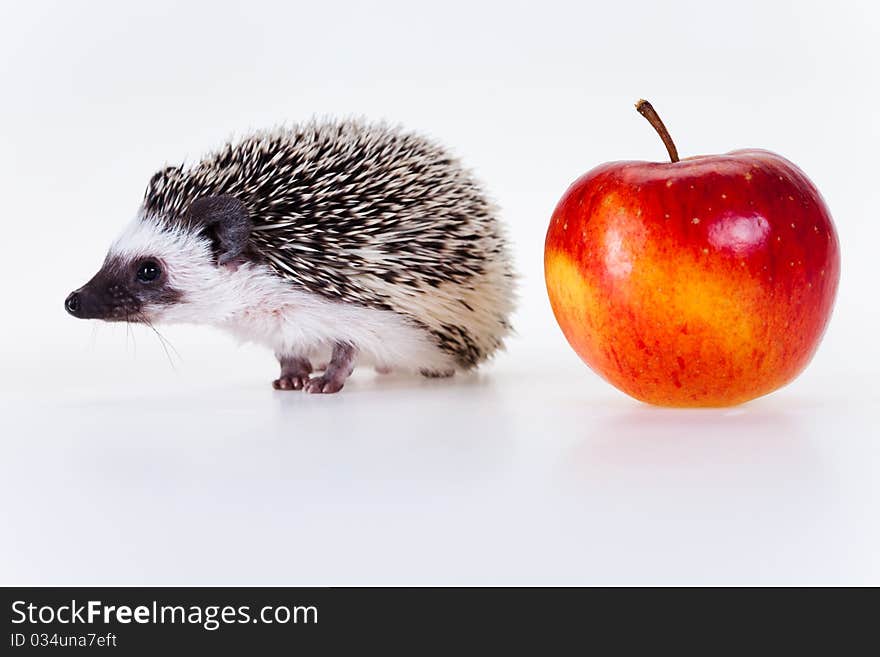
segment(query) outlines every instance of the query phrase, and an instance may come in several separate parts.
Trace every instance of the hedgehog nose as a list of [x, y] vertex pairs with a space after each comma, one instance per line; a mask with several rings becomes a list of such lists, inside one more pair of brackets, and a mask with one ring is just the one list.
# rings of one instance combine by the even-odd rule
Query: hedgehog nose
[[79, 313], [81, 305], [80, 302], [80, 297], [77, 292], [73, 292], [66, 298], [65, 303], [65, 308], [70, 314], [75, 316]]

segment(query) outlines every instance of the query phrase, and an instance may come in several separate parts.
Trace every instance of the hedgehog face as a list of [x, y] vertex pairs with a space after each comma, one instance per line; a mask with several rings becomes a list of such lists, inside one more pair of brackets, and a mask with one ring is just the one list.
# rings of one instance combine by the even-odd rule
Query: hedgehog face
[[180, 292], [168, 284], [168, 276], [161, 258], [152, 256], [136, 258], [123, 258], [109, 253], [103, 266], [95, 276], [81, 288], [69, 295], [65, 303], [68, 312], [77, 317], [110, 321], [150, 321], [149, 316], [154, 308], [176, 303], [180, 297]]
[[166, 321], [176, 315], [187, 315], [187, 308], [204, 296], [198, 293], [213, 276], [217, 268], [213, 263], [210, 242], [206, 237], [166, 226], [159, 222], [140, 217], [136, 220], [111, 247], [101, 268], [89, 282], [68, 296], [64, 306], [75, 317], [111, 321], [147, 322]]
[[251, 225], [247, 209], [241, 201], [231, 196], [213, 195], [194, 199], [181, 216], [163, 216], [144, 207], [134, 221], [112, 246], [101, 270], [83, 287], [69, 295], [65, 303], [68, 312], [78, 317], [114, 321], [218, 323], [241, 310], [243, 298], [247, 297], [250, 265], [246, 256]]

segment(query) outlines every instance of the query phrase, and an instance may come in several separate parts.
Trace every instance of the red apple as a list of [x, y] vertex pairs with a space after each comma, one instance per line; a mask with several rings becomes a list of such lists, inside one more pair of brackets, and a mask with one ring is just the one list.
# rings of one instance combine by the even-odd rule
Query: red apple
[[650, 104], [643, 100], [636, 106], [662, 136], [672, 163], [614, 162], [598, 166], [571, 185], [554, 211], [545, 242], [545, 278], [554, 315], [572, 347], [591, 368], [624, 392], [642, 401], [665, 406], [725, 406], [741, 403], [773, 391], [794, 379], [811, 360], [830, 318], [839, 278], [839, 245], [832, 219], [818, 190], [798, 167], [779, 155], [764, 150], [746, 150], [679, 160], [673, 142]]

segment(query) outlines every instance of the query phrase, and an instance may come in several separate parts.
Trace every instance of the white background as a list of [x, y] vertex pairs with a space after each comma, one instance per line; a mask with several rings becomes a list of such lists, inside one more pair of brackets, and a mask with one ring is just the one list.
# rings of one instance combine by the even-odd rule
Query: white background
[[[868, 2], [671, 2], [193, 3], [7, 2], [0, 9], [0, 123], [2, 376], [0, 380], [0, 584], [729, 583], [880, 583], [880, 482], [877, 240], [880, 236], [877, 3]], [[474, 169], [503, 209], [522, 279], [518, 331], [507, 352], [475, 376], [435, 382], [360, 372], [339, 396], [272, 392], [273, 355], [202, 327], [167, 327], [174, 367], [149, 329], [78, 322], [63, 313], [62, 299], [96, 270], [111, 239], [133, 215], [150, 175], [164, 164], [194, 159], [233, 135], [317, 115], [361, 115], [404, 123], [446, 143]], [[662, 144], [631, 105], [642, 95], [659, 107], [684, 156], [754, 146], [778, 151], [800, 165], [820, 187], [837, 221], [844, 268], [835, 316], [816, 359], [796, 383], [768, 397], [730, 410], [676, 411], [641, 406], [602, 382], [570, 351], [552, 317], [542, 283], [543, 238], [552, 209], [572, 179], [605, 160], [666, 158]]]

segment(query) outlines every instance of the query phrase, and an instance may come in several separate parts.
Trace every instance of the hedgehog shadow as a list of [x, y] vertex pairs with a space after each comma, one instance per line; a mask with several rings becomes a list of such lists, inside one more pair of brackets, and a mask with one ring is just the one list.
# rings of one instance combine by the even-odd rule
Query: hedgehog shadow
[[339, 394], [343, 396], [347, 393], [362, 392], [380, 392], [403, 391], [411, 392], [449, 390], [464, 388], [484, 388], [491, 387], [493, 380], [491, 376], [477, 372], [457, 373], [453, 377], [443, 378], [430, 378], [415, 374], [397, 373], [383, 374], [364, 372], [357, 372], [347, 381], [345, 387]]

